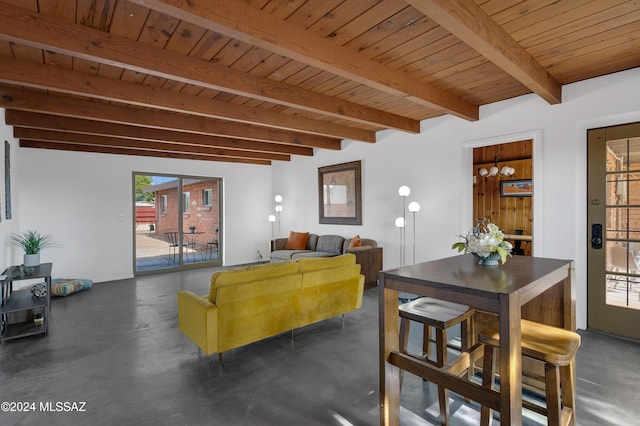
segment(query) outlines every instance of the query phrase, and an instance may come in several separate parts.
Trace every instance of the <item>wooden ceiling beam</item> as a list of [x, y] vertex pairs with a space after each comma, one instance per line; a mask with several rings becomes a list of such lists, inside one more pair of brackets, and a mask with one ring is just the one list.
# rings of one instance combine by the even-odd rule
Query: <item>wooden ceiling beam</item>
[[285, 154], [245, 151], [183, 144], [155, 142], [143, 140], [139, 140], [93, 135], [47, 130], [14, 127], [14, 137], [18, 139], [33, 140], [48, 142], [55, 142], [70, 143], [91, 146], [102, 146], [133, 149], [175, 153], [188, 153], [196, 155], [202, 155], [220, 157], [242, 158], [268, 160], [290, 161], [290, 156]]
[[171, 130], [194, 134], [208, 135], [265, 142], [274, 142], [275, 146], [286, 145], [289, 154], [306, 155], [311, 151], [311, 147], [320, 147], [333, 150], [340, 150], [342, 141], [326, 137], [213, 119], [199, 116], [184, 115], [166, 111], [126, 107], [121, 105], [94, 101], [61, 95], [20, 89], [15, 87], [0, 85], [0, 106], [9, 110], [24, 111], [84, 119], [156, 129]]
[[79, 144], [52, 142], [40, 141], [34, 140], [20, 139], [20, 147], [69, 151], [119, 155], [127, 155], [151, 157], [179, 159], [198, 160], [224, 162], [265, 165], [271, 165], [271, 161], [267, 160], [260, 160], [202, 155], [195, 155], [177, 152], [155, 151], [135, 149], [133, 148], [123, 148], [100, 146], [92, 146]]
[[277, 81], [245, 73], [228, 67], [181, 54], [74, 23], [68, 23], [59, 19], [0, 2], [0, 39], [69, 55], [185, 83], [236, 94], [360, 123], [418, 133], [420, 125], [418, 121]]
[[344, 138], [359, 141], [375, 142], [375, 133], [357, 128], [334, 124], [327, 122], [299, 117], [207, 98], [125, 81], [111, 79], [66, 69], [53, 65], [44, 65], [24, 60], [3, 58], [0, 62], [0, 82], [59, 92], [81, 96], [88, 96], [109, 101], [191, 114], [252, 124], [256, 124], [288, 130], [292, 130], [336, 138]]
[[129, 0], [162, 13], [282, 55], [393, 95], [401, 97], [424, 106], [470, 120], [477, 120], [479, 116], [479, 106], [451, 95], [427, 83], [413, 79], [400, 71], [388, 67], [374, 60], [359, 55], [351, 49], [339, 45], [314, 32], [303, 30], [297, 25], [282, 20], [245, 3], [234, 0], [217, 0], [213, 2], [206, 0]]
[[509, 34], [488, 15], [472, 0], [405, 0], [410, 4], [482, 55], [551, 104], [560, 103], [562, 98], [562, 85], [554, 79], [541, 64], [537, 61]]
[[109, 136], [129, 139], [162, 142], [167, 142], [251, 151], [312, 156], [314, 152], [312, 148], [247, 140], [234, 139], [217, 136], [198, 134], [194, 134], [111, 123], [23, 111], [10, 110], [5, 111], [5, 123], [14, 127], [60, 131], [90, 135]]

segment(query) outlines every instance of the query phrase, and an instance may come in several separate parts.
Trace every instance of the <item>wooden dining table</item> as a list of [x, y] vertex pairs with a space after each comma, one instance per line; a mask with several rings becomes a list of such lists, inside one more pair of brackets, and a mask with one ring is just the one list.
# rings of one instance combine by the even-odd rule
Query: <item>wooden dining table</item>
[[[572, 261], [528, 256], [510, 256], [506, 263], [496, 266], [479, 265], [477, 259], [470, 254], [466, 254], [383, 271], [379, 274], [380, 308], [379, 314], [380, 368], [380, 425], [400, 425], [400, 371], [405, 370], [500, 412], [501, 425], [522, 425], [522, 383], [521, 338], [520, 319], [524, 318], [575, 331], [575, 307], [574, 266]], [[466, 377], [452, 372], [451, 368], [439, 368], [416, 357], [399, 352], [398, 321], [398, 298], [399, 292], [431, 297], [474, 307], [478, 311], [498, 315], [501, 336], [499, 354], [500, 391], [489, 389], [468, 381]], [[474, 362], [469, 353], [462, 353], [455, 363], [464, 358], [468, 364]], [[476, 346], [475, 353], [481, 353]]]

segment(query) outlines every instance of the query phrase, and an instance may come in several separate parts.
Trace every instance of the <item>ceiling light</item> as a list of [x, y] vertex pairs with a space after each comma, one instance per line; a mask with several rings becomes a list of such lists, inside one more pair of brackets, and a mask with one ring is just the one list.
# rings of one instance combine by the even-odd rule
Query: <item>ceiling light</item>
[[512, 167], [506, 165], [499, 169], [497, 164], [499, 160], [496, 156], [493, 164], [495, 165], [488, 169], [483, 167], [478, 170], [478, 174], [483, 177], [490, 177], [499, 175], [502, 176], [510, 176], [515, 173], [515, 169]]

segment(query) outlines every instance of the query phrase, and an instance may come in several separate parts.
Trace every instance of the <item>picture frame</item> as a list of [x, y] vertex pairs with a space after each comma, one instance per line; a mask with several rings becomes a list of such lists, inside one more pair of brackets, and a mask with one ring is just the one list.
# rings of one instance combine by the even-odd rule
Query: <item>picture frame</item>
[[531, 197], [533, 194], [533, 184], [531, 179], [527, 179], [521, 180], [500, 181], [500, 197]]
[[362, 225], [362, 219], [361, 168], [361, 160], [322, 167], [318, 167], [319, 222], [321, 224]]

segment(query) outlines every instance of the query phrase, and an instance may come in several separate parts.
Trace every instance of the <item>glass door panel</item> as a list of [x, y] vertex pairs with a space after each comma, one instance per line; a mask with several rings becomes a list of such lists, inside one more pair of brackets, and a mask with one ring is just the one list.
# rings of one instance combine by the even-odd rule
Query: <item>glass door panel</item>
[[196, 178], [162, 175], [134, 174], [135, 188], [135, 212], [134, 235], [135, 269], [136, 273], [169, 269], [176, 269], [196, 265], [221, 265], [219, 233], [221, 204], [220, 179], [214, 178]]
[[182, 189], [182, 206], [183, 240], [184, 248], [182, 252], [182, 262], [186, 264], [219, 261], [219, 229], [220, 225], [219, 204], [219, 179], [184, 179]]
[[607, 225], [606, 229], [607, 243], [607, 280], [605, 304], [614, 306], [625, 307], [631, 309], [640, 309], [640, 300], [638, 292], [640, 288], [640, 271], [637, 266], [640, 259], [640, 203], [640, 138], [630, 139], [607, 140], [606, 145], [607, 158], [606, 165], [606, 211]]

